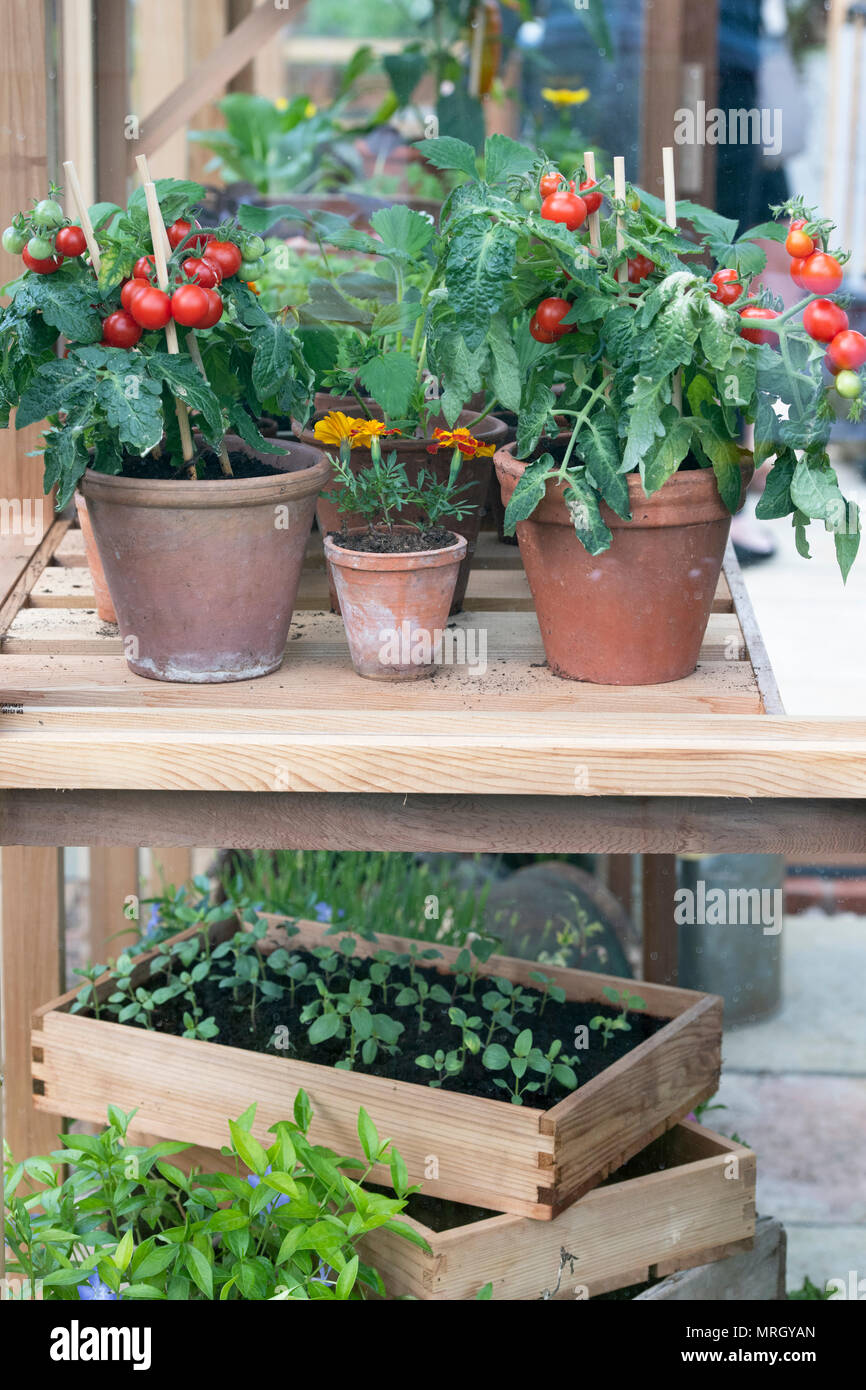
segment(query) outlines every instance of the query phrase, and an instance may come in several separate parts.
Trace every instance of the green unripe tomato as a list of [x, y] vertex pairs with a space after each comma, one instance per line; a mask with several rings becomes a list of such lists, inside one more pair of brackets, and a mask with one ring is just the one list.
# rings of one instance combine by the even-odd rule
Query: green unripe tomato
[[264, 255], [265, 249], [265, 243], [262, 237], [255, 235], [251, 235], [245, 242], [242, 248], [243, 261], [258, 261]]
[[860, 378], [856, 372], [847, 369], [841, 371], [836, 375], [835, 384], [838, 394], [844, 398], [854, 399], [860, 396], [862, 391], [862, 384]]
[[11, 254], [16, 255], [22, 252], [28, 240], [26, 233], [19, 231], [19, 229], [10, 225], [2, 232], [2, 245], [4, 250]]
[[53, 199], [44, 199], [37, 203], [33, 213], [33, 219], [39, 226], [50, 227], [56, 227], [63, 223], [64, 219], [63, 208]]
[[265, 261], [261, 258], [254, 260], [243, 260], [241, 266], [239, 273], [242, 279], [246, 281], [255, 280], [261, 276], [266, 270]]
[[519, 200], [522, 207], [529, 212], [536, 212], [540, 211], [541, 205], [541, 199], [537, 192], [531, 189], [526, 189], [520, 196]]
[[52, 242], [45, 237], [37, 234], [31, 237], [27, 243], [27, 249], [31, 257], [36, 260], [42, 260], [50, 258], [53, 255], [54, 249]]

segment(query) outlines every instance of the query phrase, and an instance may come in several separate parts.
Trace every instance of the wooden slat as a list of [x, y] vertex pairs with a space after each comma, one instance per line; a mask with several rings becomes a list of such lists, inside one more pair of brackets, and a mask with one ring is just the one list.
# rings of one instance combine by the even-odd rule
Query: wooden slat
[[116, 957], [125, 946], [137, 940], [138, 933], [136, 925], [125, 916], [124, 910], [127, 898], [139, 895], [138, 864], [138, 853], [135, 848], [117, 845], [108, 847], [92, 847], [89, 852], [89, 928], [90, 960], [104, 962]]
[[757, 1220], [752, 1252], [734, 1255], [731, 1259], [675, 1274], [637, 1296], [637, 1300], [705, 1302], [734, 1301], [776, 1301], [786, 1299], [786, 1233], [778, 1221], [768, 1217], [762, 1217]]
[[145, 879], [145, 892], [154, 895], [161, 893], [165, 887], [171, 886], [178, 887], [187, 882], [192, 874], [192, 852], [190, 847], [167, 847], [152, 850], [149, 871]]
[[5, 1138], [16, 1161], [53, 1150], [61, 1124], [49, 1107], [40, 1107], [50, 1113], [37, 1113], [32, 1101], [30, 1075], [30, 1038], [31, 1014], [61, 983], [61, 933], [62, 911], [59, 850], [33, 847], [3, 848], [0, 860], [2, 879], [2, 1008], [4, 1071], [2, 1094]]
[[642, 863], [642, 907], [643, 929], [642, 934], [643, 970], [645, 977], [655, 982], [676, 985], [678, 971], [678, 932], [674, 921], [675, 893], [677, 882], [676, 859], [674, 855], [646, 855]]
[[[188, 68], [192, 71], [207, 57], [224, 37], [228, 27], [228, 0], [187, 0], [187, 25], [188, 33], [187, 56]], [[211, 152], [198, 142], [190, 142], [187, 151], [187, 165], [189, 178], [214, 183], [214, 173], [205, 174], [205, 167], [212, 158]], [[222, 114], [213, 102], [206, 102], [190, 116], [189, 129], [221, 129], [224, 125]]]
[[725, 561], [725, 571], [730, 590], [735, 615], [740, 626], [761, 696], [764, 713], [772, 715], [784, 714], [784, 708], [766, 648], [746, 588], [740, 567], [732, 544], [729, 540]]
[[95, 118], [97, 165], [96, 183], [100, 198], [125, 206], [128, 192], [127, 163], [131, 150], [138, 152], [138, 143], [128, 138], [127, 117], [134, 112], [130, 97], [128, 61], [132, 7], [117, 0], [93, 0], [95, 20]]
[[[147, 0], [146, 5], [136, 5], [133, 10], [135, 30], [134, 39], [136, 59], [133, 87], [139, 112], [151, 112], [188, 82], [186, 56], [186, 5], [175, 0]], [[145, 143], [149, 122], [143, 121], [138, 142], [130, 141], [129, 158], [142, 153], [148, 154], [152, 178], [171, 177], [185, 177], [187, 148], [185, 122], [180, 122], [155, 144]]]

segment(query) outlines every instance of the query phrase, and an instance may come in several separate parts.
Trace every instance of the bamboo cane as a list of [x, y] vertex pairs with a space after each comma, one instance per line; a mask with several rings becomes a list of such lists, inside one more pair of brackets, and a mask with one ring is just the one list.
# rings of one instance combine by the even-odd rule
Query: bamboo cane
[[[159, 288], [166, 293], [169, 286], [165, 248], [168, 243], [154, 183], [149, 180], [144, 186]], [[188, 466], [189, 477], [195, 478], [194, 449], [186, 404], [176, 398], [176, 408], [181, 437], [183, 456]], [[170, 319], [165, 328], [167, 350], [172, 355], [179, 355], [180, 350], [174, 321]]]
[[[613, 161], [614, 173], [614, 196], [619, 201], [625, 201], [625, 161], [623, 157], [615, 157]], [[616, 248], [618, 253], [624, 249], [625, 242], [622, 215], [617, 212], [616, 221]], [[628, 264], [624, 262], [617, 267], [616, 274], [617, 281], [621, 284], [627, 283]]]
[[76, 170], [72, 161], [64, 161], [63, 166], [67, 183], [86, 241], [93, 269], [98, 276], [101, 265], [101, 257], [99, 248]]
[[[673, 147], [663, 147], [662, 152], [665, 211], [665, 219], [668, 226], [675, 229], [677, 225], [674, 155]], [[679, 413], [682, 414], [682, 377], [679, 371], [674, 374], [672, 386], [673, 403]]]
[[[170, 258], [171, 249], [161, 212], [159, 212], [157, 232], [151, 219], [151, 233], [156, 257], [157, 238], [160, 240], [163, 257], [166, 262]], [[191, 358], [205, 381], [207, 378], [194, 330], [190, 330], [187, 335], [186, 344]], [[145, 189], [151, 182], [147, 155], [141, 154], [136, 157], [136, 164]], [[224, 476], [233, 476], [226, 445], [223, 438], [219, 447], [220, 468]], [[171, 327], [177, 345], [176, 329], [173, 322], [165, 329], [168, 341], [168, 328]], [[167, 288], [160, 281], [160, 288]], [[173, 350], [169, 343], [169, 352]], [[150, 203], [147, 208], [150, 214]], [[179, 351], [178, 346], [173, 351]]]
[[[588, 221], [590, 246], [595, 251], [600, 251], [601, 247], [600, 220], [600, 212], [590, 213]], [[586, 170], [588, 180], [592, 182], [596, 181], [596, 172], [594, 152], [590, 150], [584, 153], [584, 166]]]

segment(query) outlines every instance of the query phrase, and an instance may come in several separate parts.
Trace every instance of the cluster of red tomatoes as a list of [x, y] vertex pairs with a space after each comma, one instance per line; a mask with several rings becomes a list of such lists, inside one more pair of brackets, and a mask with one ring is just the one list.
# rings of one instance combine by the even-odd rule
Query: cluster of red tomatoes
[[[541, 176], [539, 191], [541, 199], [540, 215], [545, 219], [563, 224], [570, 230], [578, 230], [590, 214], [597, 212], [603, 202], [603, 195], [592, 180], [581, 181], [578, 185], [574, 179], [567, 180], [556, 170]], [[551, 296], [538, 305], [530, 321], [529, 332], [536, 341], [549, 343], [557, 341], [575, 328], [574, 324], [563, 325], [562, 321], [571, 307], [568, 301]], [[646, 256], [638, 255], [627, 262], [628, 281], [633, 284], [642, 283], [655, 268], [654, 262]]]
[[203, 329], [213, 327], [222, 316], [223, 302], [217, 291], [218, 284], [242, 270], [244, 259], [241, 249], [234, 242], [217, 240], [213, 233], [202, 231], [184, 219], [179, 219], [166, 230], [172, 251], [188, 240], [192, 254], [182, 261], [181, 270], [186, 278], [169, 294], [153, 284], [156, 257], [145, 254], [134, 264], [132, 278], [125, 281], [121, 289], [122, 308], [110, 314], [103, 322], [103, 342], [110, 346], [129, 348], [136, 344], [145, 330], [152, 331], [164, 328], [172, 318], [184, 327]]

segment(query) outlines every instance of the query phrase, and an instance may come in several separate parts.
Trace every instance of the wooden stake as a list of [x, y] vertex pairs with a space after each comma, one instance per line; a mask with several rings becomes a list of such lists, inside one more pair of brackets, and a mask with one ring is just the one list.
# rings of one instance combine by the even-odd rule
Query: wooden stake
[[[601, 250], [600, 212], [590, 213], [588, 221], [590, 246], [593, 250], [597, 251]], [[588, 180], [594, 182], [596, 178], [594, 152], [590, 150], [584, 153], [584, 163]]]
[[[207, 378], [194, 330], [190, 330], [187, 336], [186, 343], [191, 358], [206, 382]], [[145, 189], [151, 183], [147, 155], [141, 154], [136, 157], [136, 164]], [[223, 438], [218, 449], [221, 470], [224, 476], [233, 476], [227, 449]], [[161, 232], [162, 252], [165, 260], [170, 259], [171, 249], [161, 212], [158, 219]], [[156, 236], [151, 225], [155, 257], [156, 255]], [[176, 331], [173, 321], [166, 329], [168, 339], [168, 327], [172, 328], [177, 343]], [[160, 288], [166, 287], [160, 283]], [[169, 351], [173, 350], [169, 345]]]
[[[617, 200], [625, 200], [625, 162], [623, 157], [615, 157], [613, 161], [614, 171], [614, 195]], [[623, 250], [625, 243], [622, 215], [617, 214], [616, 221], [616, 248], [618, 253]], [[616, 270], [616, 278], [621, 285], [627, 282], [627, 263], [623, 262]]]
[[[148, 180], [144, 185], [159, 288], [165, 292], [168, 288], [167, 258], [165, 252], [168, 243], [154, 183]], [[195, 478], [194, 451], [187, 408], [184, 402], [176, 399], [176, 408], [184, 458], [188, 465], [190, 478]], [[180, 352], [175, 324], [173, 319], [167, 323], [165, 330], [167, 347], [170, 354], [177, 356]]]
[[101, 264], [100, 252], [76, 170], [72, 161], [65, 161], [63, 165], [68, 187], [85, 237], [94, 271], [98, 277]]
[[[674, 152], [672, 147], [662, 147], [665, 212], [665, 218], [668, 226], [676, 229], [677, 223], [675, 178], [674, 165]], [[673, 402], [679, 413], [682, 413], [682, 381], [681, 372], [676, 372], [673, 379]]]

